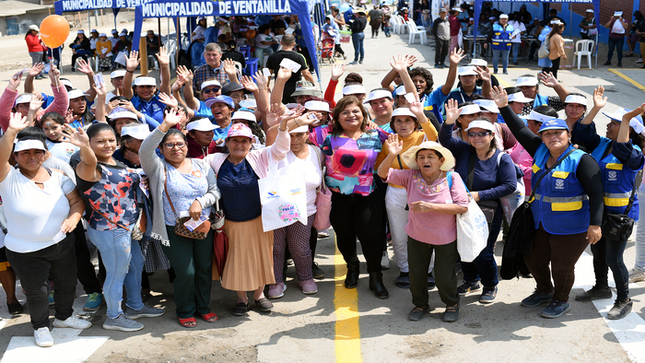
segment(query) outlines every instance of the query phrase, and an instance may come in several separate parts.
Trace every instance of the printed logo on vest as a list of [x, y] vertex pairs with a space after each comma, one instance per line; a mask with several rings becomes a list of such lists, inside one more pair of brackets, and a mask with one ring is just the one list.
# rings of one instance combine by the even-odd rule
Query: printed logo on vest
[[608, 181], [617, 181], [617, 172], [615, 171], [609, 170], [608, 173]]
[[561, 179], [557, 179], [555, 183], [555, 188], [558, 189], [564, 189], [564, 180]]

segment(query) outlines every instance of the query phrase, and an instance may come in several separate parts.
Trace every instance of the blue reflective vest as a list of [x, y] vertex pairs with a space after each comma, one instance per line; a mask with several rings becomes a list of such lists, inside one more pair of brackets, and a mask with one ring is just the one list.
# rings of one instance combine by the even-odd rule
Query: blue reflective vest
[[[612, 147], [613, 141], [602, 136], [600, 143], [591, 154], [598, 163], [601, 170], [603, 185], [605, 209], [611, 213], [623, 214], [628, 204], [633, 189], [636, 176], [639, 170], [632, 170], [627, 166], [623, 164], [611, 153], [602, 158], [607, 149]], [[639, 216], [639, 204], [636, 192], [634, 195], [634, 203], [628, 215], [636, 221]], [[641, 153], [639, 146], [633, 145], [634, 149]]]
[[493, 24], [493, 29], [492, 48], [495, 50], [511, 50], [511, 40], [510, 38], [513, 32], [513, 27], [508, 24], [504, 27], [497, 23]]
[[533, 108], [535, 108], [542, 105], [548, 105], [548, 96], [540, 95], [541, 94], [536, 94], [533, 105]]
[[[580, 150], [576, 150], [572, 153], [546, 176], [541, 181], [537, 189], [535, 187], [536, 180], [544, 173], [550, 153], [546, 145], [541, 144], [534, 157], [532, 181], [532, 187], [536, 194], [531, 206], [536, 230], [542, 224], [543, 228], [549, 233], [557, 235], [566, 235], [586, 232], [589, 226], [590, 216], [588, 196], [576, 176], [576, 170], [582, 157], [585, 153]], [[561, 156], [567, 153], [573, 146], [569, 147]]]

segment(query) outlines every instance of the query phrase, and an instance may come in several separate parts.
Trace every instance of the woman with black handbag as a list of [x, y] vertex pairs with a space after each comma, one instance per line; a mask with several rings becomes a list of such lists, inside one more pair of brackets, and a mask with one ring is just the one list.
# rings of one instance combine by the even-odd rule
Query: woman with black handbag
[[459, 173], [476, 201], [486, 216], [489, 227], [489, 236], [486, 247], [472, 263], [461, 262], [461, 267], [464, 274], [464, 284], [458, 288], [459, 295], [463, 295], [481, 288], [480, 281], [483, 287], [479, 302], [485, 304], [495, 302], [498, 289], [498, 272], [494, 254], [496, 240], [501, 228], [503, 213], [499, 198], [513, 193], [517, 186], [516, 170], [513, 161], [509, 155], [497, 149], [495, 135], [497, 128], [489, 121], [485, 119], [477, 119], [471, 122], [465, 130], [468, 137], [468, 142], [463, 141], [452, 135], [453, 126], [460, 113], [455, 99], [450, 99], [446, 105], [447, 118], [440, 130], [439, 137], [441, 144], [451, 151], [455, 157], [456, 161], [455, 171]]
[[[168, 110], [162, 123], [142, 142], [139, 152], [142, 167], [149, 179], [151, 198], [154, 206], [152, 219], [153, 223], [152, 236], [161, 240], [163, 250], [170, 261], [176, 273], [173, 284], [177, 315], [180, 325], [187, 328], [192, 328], [196, 326], [194, 314], [198, 313], [205, 322], [212, 323], [218, 320], [217, 314], [211, 312], [209, 306], [212, 282], [213, 235], [208, 220], [211, 207], [220, 197], [215, 175], [207, 163], [200, 159], [186, 157], [188, 150], [186, 136], [175, 127], [183, 117], [176, 107]], [[184, 224], [190, 222], [203, 222], [192, 231]], [[158, 146], [164, 158], [160, 158], [155, 151]]]
[[505, 121], [516, 138], [533, 158], [532, 188], [534, 195], [530, 204], [535, 230], [533, 244], [529, 253], [524, 254], [524, 262], [536, 280], [537, 286], [535, 292], [520, 302], [524, 307], [537, 307], [545, 303], [550, 303], [542, 312], [541, 316], [547, 318], [558, 318], [570, 309], [568, 298], [575, 279], [575, 264], [589, 243], [594, 245], [601, 237], [601, 224], [603, 208], [603, 193], [599, 166], [591, 156], [573, 147], [570, 142], [571, 134], [565, 120], [557, 119], [543, 122], [538, 135], [534, 134], [509, 106], [506, 92], [501, 87], [494, 87], [491, 93]]
[[[603, 112], [611, 121], [607, 126], [606, 137], [602, 137], [597, 134], [593, 122], [594, 117], [605, 105], [608, 98], [603, 97], [604, 89], [601, 85], [594, 91], [594, 107], [582, 121], [579, 132], [580, 137], [578, 141], [581, 146], [589, 150], [598, 163], [602, 172], [605, 206], [605, 214], [603, 220], [603, 236], [598, 243], [591, 246], [596, 284], [592, 288], [574, 297], [579, 301], [588, 301], [613, 297], [608, 282], [608, 269], [611, 268], [616, 286], [617, 298], [613, 307], [607, 314], [607, 319], [622, 319], [632, 310], [632, 302], [629, 298], [629, 273], [623, 261], [623, 254], [635, 220], [639, 220], [639, 203], [635, 190], [635, 180], [645, 161], [641, 148], [645, 140], [641, 134], [645, 129], [642, 122], [637, 117], [645, 108], [645, 104], [632, 111], [622, 110], [612, 113]], [[624, 227], [613, 223], [623, 221]], [[613, 225], [617, 233], [610, 231]]]

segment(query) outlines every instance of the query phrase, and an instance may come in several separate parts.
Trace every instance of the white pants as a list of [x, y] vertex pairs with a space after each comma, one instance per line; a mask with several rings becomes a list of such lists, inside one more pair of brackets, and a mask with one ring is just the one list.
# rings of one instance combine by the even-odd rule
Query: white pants
[[[403, 188], [395, 188], [388, 185], [385, 201], [394, 252], [396, 262], [400, 272], [409, 272], [407, 249], [407, 235], [405, 231], [405, 227], [408, 221], [408, 212], [405, 208], [407, 203], [407, 191]], [[430, 264], [429, 273], [434, 265], [434, 253]]]

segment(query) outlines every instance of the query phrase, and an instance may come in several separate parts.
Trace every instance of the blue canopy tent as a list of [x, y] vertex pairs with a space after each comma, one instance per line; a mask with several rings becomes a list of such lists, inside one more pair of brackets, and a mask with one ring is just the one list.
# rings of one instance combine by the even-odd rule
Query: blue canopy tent
[[132, 8], [145, 2], [147, 0], [59, 0], [54, 3], [55, 8], [55, 12], [57, 15], [61, 15], [65, 12], [83, 11], [87, 10], [106, 9], [112, 9], [115, 21], [115, 29], [116, 27], [116, 16], [121, 8]]
[[[539, 2], [546, 3], [577, 3], [581, 4], [586, 3], [593, 3], [594, 11], [594, 15], [595, 19], [600, 19], [599, 12], [600, 14], [600, 0], [522, 0], [524, 1], [516, 0], [495, 0], [501, 2], [510, 2], [524, 4], [528, 2], [532, 2], [535, 3]], [[479, 23], [481, 9], [483, 4], [484, 0], [475, 0], [474, 9], [475, 9], [474, 16], [475, 22], [474, 24], [473, 35], [476, 40], [477, 34], [477, 30]], [[598, 20], [596, 22], [600, 27]], [[596, 53], [598, 48], [596, 44]], [[546, 6], [545, 11], [546, 13]]]
[[[174, 17], [219, 16], [247, 16], [260, 14], [265, 15], [274, 15], [293, 14], [298, 15], [309, 54], [319, 79], [319, 72], [316, 52], [317, 48], [312, 31], [313, 27], [309, 17], [310, 13], [307, 0], [222, 0], [215, 2], [208, 0], [152, 0], [141, 4], [135, 7], [135, 34], [141, 34], [143, 19], [150, 18]], [[133, 50], [138, 50], [139, 44], [133, 42]]]

